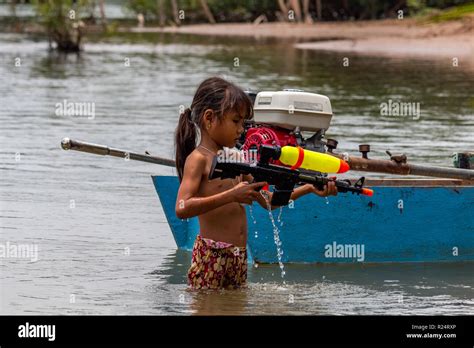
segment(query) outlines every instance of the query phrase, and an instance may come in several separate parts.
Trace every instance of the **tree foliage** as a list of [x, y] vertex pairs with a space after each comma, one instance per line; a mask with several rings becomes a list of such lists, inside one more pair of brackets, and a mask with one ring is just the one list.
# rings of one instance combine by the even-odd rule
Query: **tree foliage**
[[[403, 11], [405, 16], [424, 12], [430, 9], [440, 9], [472, 2], [472, 0], [388, 0], [384, 1], [374, 0], [320, 0], [321, 19], [326, 21], [378, 19], [385, 18], [396, 18], [399, 10]], [[259, 16], [264, 15], [270, 21], [287, 18], [288, 14], [281, 13], [281, 9], [278, 0], [207, 0], [208, 7], [218, 22], [247, 22], [255, 20]], [[141, 13], [149, 20], [156, 20], [160, 17], [159, 0], [128, 0], [126, 7], [136, 14]], [[176, 0], [179, 10], [184, 11], [188, 23], [207, 21], [202, 9], [201, 0]], [[315, 20], [318, 16], [318, 0], [308, 0], [308, 14], [304, 14], [300, 20], [304, 20], [304, 16], [308, 15]], [[298, 10], [292, 7], [296, 2], [289, 0], [281, 0], [289, 12], [304, 9], [304, 0], [296, 0]], [[170, 22], [174, 17], [171, 0], [162, 0], [164, 14]]]
[[70, 52], [79, 51], [82, 37], [82, 30], [83, 24], [81, 20], [91, 8], [91, 0], [32, 0], [41, 23], [45, 26], [50, 42], [56, 43], [56, 48], [60, 51]]

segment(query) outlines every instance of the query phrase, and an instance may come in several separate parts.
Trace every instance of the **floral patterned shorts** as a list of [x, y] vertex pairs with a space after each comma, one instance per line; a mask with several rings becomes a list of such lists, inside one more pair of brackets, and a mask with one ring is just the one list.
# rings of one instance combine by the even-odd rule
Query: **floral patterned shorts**
[[188, 282], [191, 287], [195, 289], [234, 289], [245, 285], [247, 277], [247, 252], [245, 247], [236, 247], [230, 243], [218, 242], [204, 238], [198, 235], [193, 248], [192, 257], [192, 263], [188, 273]]

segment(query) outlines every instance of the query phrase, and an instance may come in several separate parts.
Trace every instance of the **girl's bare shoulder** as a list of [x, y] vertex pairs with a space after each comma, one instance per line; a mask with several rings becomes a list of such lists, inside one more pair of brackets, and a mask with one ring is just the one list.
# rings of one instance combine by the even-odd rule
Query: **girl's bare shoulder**
[[185, 164], [185, 169], [188, 168], [192, 168], [196, 170], [197, 169], [202, 171], [206, 168], [207, 160], [206, 156], [196, 149], [191, 152], [186, 159]]
[[194, 149], [188, 157], [187, 156], [186, 163], [187, 161], [200, 162], [205, 162], [206, 160], [206, 156], [198, 150], [196, 148], [195, 151]]

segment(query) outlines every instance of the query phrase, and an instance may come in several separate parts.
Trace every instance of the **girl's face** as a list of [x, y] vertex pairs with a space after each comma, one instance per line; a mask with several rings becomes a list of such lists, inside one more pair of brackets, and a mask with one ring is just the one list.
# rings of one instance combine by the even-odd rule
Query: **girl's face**
[[241, 135], [244, 130], [244, 114], [233, 111], [224, 114], [223, 120], [219, 120], [214, 117], [210, 128], [208, 132], [211, 137], [218, 145], [227, 147], [231, 148], [235, 146]]

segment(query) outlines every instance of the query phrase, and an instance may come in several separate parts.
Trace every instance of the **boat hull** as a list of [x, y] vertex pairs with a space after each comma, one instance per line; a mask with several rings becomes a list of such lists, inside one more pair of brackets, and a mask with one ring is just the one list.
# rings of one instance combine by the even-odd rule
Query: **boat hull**
[[[372, 187], [376, 194], [372, 197], [360, 196], [341, 192], [337, 197], [321, 198], [310, 195], [304, 196], [288, 206], [272, 211], [279, 234], [283, 254], [279, 260], [274, 239], [274, 229], [268, 211], [255, 204], [251, 207], [247, 206], [248, 228], [248, 248], [254, 262], [273, 263], [281, 261], [285, 263], [350, 263], [355, 262], [372, 263], [395, 262], [441, 262], [474, 261], [474, 186], [462, 186], [455, 184], [432, 184], [424, 186], [423, 181], [398, 181], [380, 180], [380, 184]], [[176, 176], [151, 176], [178, 248], [190, 250], [199, 229], [197, 218], [182, 220], [175, 216], [175, 204], [179, 183]]]

